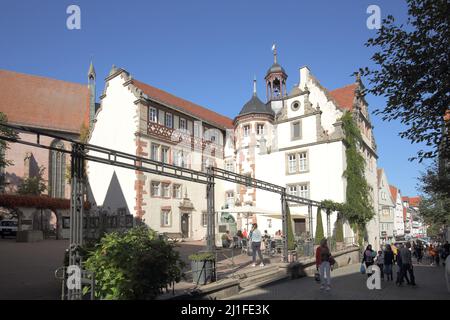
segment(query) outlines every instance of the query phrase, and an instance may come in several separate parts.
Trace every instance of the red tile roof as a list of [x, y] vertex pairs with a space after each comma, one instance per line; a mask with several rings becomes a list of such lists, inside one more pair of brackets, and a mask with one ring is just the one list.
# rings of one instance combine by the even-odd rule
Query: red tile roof
[[411, 197], [405, 196], [403, 196], [402, 199], [402, 201], [404, 201], [408, 202], [409, 206], [414, 207], [418, 207], [421, 201], [421, 200], [420, 196]]
[[0, 112], [6, 114], [10, 123], [32, 126], [48, 129], [79, 133], [81, 127], [83, 123], [88, 124], [89, 116], [89, 93], [87, 85], [78, 84], [54, 79], [20, 73], [4, 70], [0, 70]]
[[177, 107], [183, 110], [187, 111], [187, 113], [211, 123], [219, 126], [225, 128], [233, 128], [233, 120], [201, 106], [173, 95], [160, 89], [154, 87], [134, 79], [133, 78], [132, 83], [150, 97], [165, 104]]
[[347, 110], [351, 111], [353, 108], [353, 102], [355, 94], [355, 88], [356, 90], [358, 84], [355, 83], [336, 89], [329, 92], [330, 94], [341, 108]]
[[409, 198], [409, 202], [410, 206], [417, 207], [419, 206], [421, 201], [421, 197], [419, 196], [415, 196], [417, 197], [411, 197]]
[[390, 186], [392, 185], [389, 186], [392, 197], [392, 198], [394, 201], [395, 203], [397, 199], [397, 197], [398, 189], [394, 186]]

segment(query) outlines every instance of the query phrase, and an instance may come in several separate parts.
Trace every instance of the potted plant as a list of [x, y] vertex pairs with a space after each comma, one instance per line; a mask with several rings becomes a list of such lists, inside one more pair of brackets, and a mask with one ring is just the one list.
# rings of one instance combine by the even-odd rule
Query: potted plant
[[215, 271], [214, 273], [215, 261], [215, 254], [211, 252], [204, 252], [200, 251], [200, 252], [193, 254], [188, 257], [191, 262], [191, 267], [193, 278], [193, 283], [198, 284], [204, 285], [210, 281], [214, 281]]

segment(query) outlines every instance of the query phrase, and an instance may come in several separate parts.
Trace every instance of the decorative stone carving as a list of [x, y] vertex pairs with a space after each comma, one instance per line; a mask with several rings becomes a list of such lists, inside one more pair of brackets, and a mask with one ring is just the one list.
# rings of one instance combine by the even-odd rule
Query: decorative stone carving
[[[320, 108], [317, 104], [317, 107], [315, 111], [313, 112], [316, 112], [316, 131], [317, 141], [323, 141], [328, 139], [328, 134], [324, 129], [321, 123], [321, 117], [322, 111], [321, 113]], [[312, 107], [311, 108], [313, 111]]]
[[304, 90], [306, 93], [304, 99], [304, 114], [307, 115], [315, 112], [314, 107], [313, 109], [312, 104], [309, 98], [310, 91], [309, 91], [307, 86], [305, 84], [305, 88]]
[[341, 121], [338, 121], [332, 125], [336, 128], [335, 129], [334, 132], [328, 137], [331, 139], [343, 139], [345, 136], [343, 128], [343, 122]]

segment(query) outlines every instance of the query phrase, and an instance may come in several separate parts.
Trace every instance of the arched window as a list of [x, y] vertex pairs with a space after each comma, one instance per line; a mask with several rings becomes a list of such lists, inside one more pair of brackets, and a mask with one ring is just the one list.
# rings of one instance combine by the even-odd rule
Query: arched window
[[[65, 153], [58, 151], [50, 150], [49, 167], [49, 196], [56, 198], [65, 198], [65, 176], [66, 170]], [[64, 145], [62, 141], [58, 140], [54, 140], [51, 145], [52, 147], [60, 149], [64, 149]]]

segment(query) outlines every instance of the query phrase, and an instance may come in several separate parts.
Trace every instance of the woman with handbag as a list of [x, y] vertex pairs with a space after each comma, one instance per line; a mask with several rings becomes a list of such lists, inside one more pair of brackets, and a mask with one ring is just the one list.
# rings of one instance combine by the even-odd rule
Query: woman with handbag
[[334, 259], [331, 254], [330, 250], [328, 247], [326, 237], [320, 241], [320, 246], [316, 250], [316, 266], [319, 271], [321, 283], [320, 290], [324, 289], [327, 291], [331, 291], [331, 267], [334, 263]]

